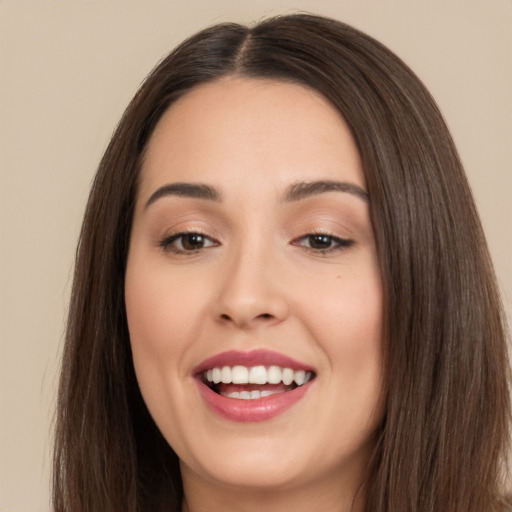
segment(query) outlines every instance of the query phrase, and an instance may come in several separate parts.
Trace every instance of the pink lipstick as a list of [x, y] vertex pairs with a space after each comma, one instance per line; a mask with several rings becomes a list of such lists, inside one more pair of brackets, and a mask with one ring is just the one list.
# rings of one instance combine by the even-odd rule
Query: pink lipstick
[[212, 411], [228, 420], [242, 422], [255, 422], [268, 420], [284, 412], [304, 397], [310, 388], [315, 375], [313, 368], [281, 354], [265, 350], [255, 350], [250, 352], [231, 351], [222, 353], [205, 360], [194, 369], [194, 376], [203, 400]]

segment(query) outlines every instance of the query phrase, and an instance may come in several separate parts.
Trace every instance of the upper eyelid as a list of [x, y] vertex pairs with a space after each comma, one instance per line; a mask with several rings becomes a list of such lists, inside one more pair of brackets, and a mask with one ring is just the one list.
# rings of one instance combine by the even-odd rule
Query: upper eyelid
[[[216, 241], [220, 238], [218, 235], [212, 234], [201, 228], [187, 228], [183, 229], [174, 230], [158, 237], [161, 240], [176, 238], [190, 234], [197, 234], [209, 239]], [[334, 233], [331, 230], [315, 229], [304, 231], [301, 235], [294, 237], [291, 241], [303, 239], [309, 236], [321, 235], [342, 241], [353, 241], [352, 239], [342, 235]]]
[[293, 231], [308, 233], [318, 233], [341, 237], [348, 236], [354, 236], [364, 228], [359, 221], [357, 217], [341, 209], [333, 209], [323, 204], [310, 208], [290, 211], [287, 216], [286, 220]]
[[[209, 239], [218, 245], [222, 245], [233, 236], [236, 236], [236, 229], [232, 226], [226, 226], [224, 221], [221, 226], [216, 226], [217, 222], [211, 223], [212, 219], [203, 218], [182, 218], [176, 223], [174, 227], [169, 226], [164, 230], [159, 230], [160, 232], [154, 239], [157, 245], [162, 245], [171, 239], [175, 239], [181, 235], [196, 233]], [[290, 227], [283, 226], [282, 236], [289, 237], [288, 242], [297, 245], [295, 242], [308, 236], [315, 235], [324, 235], [340, 241], [345, 242], [349, 240], [353, 241], [355, 233], [346, 224], [335, 221], [329, 218], [322, 216], [319, 220], [316, 215], [309, 219], [304, 219], [298, 223], [294, 228], [295, 220]], [[294, 231], [299, 236], [294, 236]]]
[[[278, 229], [283, 235], [303, 232], [304, 234], [319, 233], [346, 238], [360, 235], [362, 230], [367, 230], [366, 226], [361, 224], [359, 217], [350, 210], [346, 211], [335, 202], [333, 206], [329, 200], [320, 204], [315, 203], [311, 206], [288, 209], [288, 207], [298, 205], [290, 204], [276, 219], [279, 225]], [[234, 236], [240, 228], [238, 217], [233, 218], [231, 213], [217, 208], [213, 208], [211, 204], [175, 207], [176, 205], [163, 204], [161, 209], [159, 204], [154, 214], [152, 209], [150, 223], [159, 231], [166, 227], [170, 234], [178, 231], [189, 232], [197, 231], [208, 236], [212, 236], [218, 240]]]
[[351, 238], [347, 238], [333, 234], [324, 232], [311, 232], [304, 235], [302, 235], [291, 241], [293, 242], [303, 240], [311, 236], [325, 236], [330, 238], [334, 241], [338, 242], [344, 245], [352, 245], [356, 241]]
[[[155, 238], [161, 240], [175, 236], [190, 234], [198, 234], [213, 239], [218, 240], [222, 237], [219, 229], [217, 229], [209, 222], [195, 220], [191, 221], [187, 219], [181, 219], [177, 222], [166, 226], [165, 225], [155, 226]], [[176, 224], [173, 227], [172, 224]]]
[[165, 235], [160, 238], [161, 242], [169, 240], [175, 240], [182, 237], [193, 234], [199, 235], [212, 241], [217, 242], [215, 237], [204, 232], [203, 230], [192, 229], [190, 230], [179, 230]]
[[[219, 245], [219, 242], [212, 237], [196, 231], [179, 231], [173, 234], [170, 234], [160, 239], [157, 244], [159, 249], [160, 249], [166, 253], [174, 253], [175, 256], [191, 256], [196, 255], [206, 249], [210, 249]], [[212, 244], [198, 248], [195, 250], [189, 250], [177, 247], [175, 242], [184, 237], [191, 234], [199, 235], [209, 240]]]
[[303, 238], [308, 236], [321, 235], [326, 236], [343, 241], [347, 241], [349, 240], [353, 241], [352, 239], [354, 235], [350, 234], [341, 234], [335, 231], [328, 228], [323, 229], [322, 228], [318, 229], [304, 230], [304, 234], [298, 236], [295, 239]]

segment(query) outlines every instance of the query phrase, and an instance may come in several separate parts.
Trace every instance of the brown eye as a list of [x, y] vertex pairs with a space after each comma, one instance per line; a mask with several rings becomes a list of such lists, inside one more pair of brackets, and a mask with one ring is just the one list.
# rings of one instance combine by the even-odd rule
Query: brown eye
[[320, 233], [313, 233], [304, 236], [294, 241], [292, 245], [297, 245], [305, 248], [311, 251], [322, 253], [326, 253], [347, 248], [353, 245], [353, 240], [344, 239], [331, 235]]
[[333, 237], [327, 235], [321, 234], [317, 234], [313, 235], [309, 235], [307, 238], [308, 243], [310, 248], [317, 250], [323, 250], [331, 248], [334, 243]]
[[215, 241], [203, 234], [195, 232], [191, 232], [189, 233], [178, 233], [164, 239], [160, 244], [162, 248], [178, 253], [194, 252], [216, 245]]
[[195, 250], [200, 249], [205, 246], [206, 239], [203, 235], [196, 233], [191, 233], [181, 237], [181, 244], [184, 250], [191, 251]]

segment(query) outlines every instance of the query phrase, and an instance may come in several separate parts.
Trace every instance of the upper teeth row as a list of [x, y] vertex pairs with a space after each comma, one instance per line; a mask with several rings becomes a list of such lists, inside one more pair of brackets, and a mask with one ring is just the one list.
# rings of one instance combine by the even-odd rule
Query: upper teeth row
[[206, 377], [207, 381], [216, 384], [221, 382], [227, 384], [233, 383], [234, 384], [278, 384], [282, 382], [286, 385], [290, 385], [293, 381], [299, 386], [303, 385], [311, 379], [313, 373], [302, 370], [295, 371], [290, 368], [284, 368], [277, 366], [266, 367], [261, 365], [252, 367], [238, 366], [233, 366], [215, 367], [206, 371]]

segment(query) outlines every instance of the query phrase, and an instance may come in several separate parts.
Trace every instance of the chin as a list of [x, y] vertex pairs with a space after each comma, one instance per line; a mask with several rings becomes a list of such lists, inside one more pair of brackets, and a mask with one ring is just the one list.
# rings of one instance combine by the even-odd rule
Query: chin
[[189, 468], [182, 460], [181, 468], [185, 478], [187, 471], [191, 471], [214, 484], [247, 491], [276, 491], [285, 490], [296, 486], [306, 479], [303, 474], [305, 470], [294, 460], [275, 460], [275, 454], [269, 457], [261, 453], [246, 454], [242, 457], [237, 456], [231, 457], [223, 457], [218, 463], [211, 465], [209, 460], [206, 464]]

